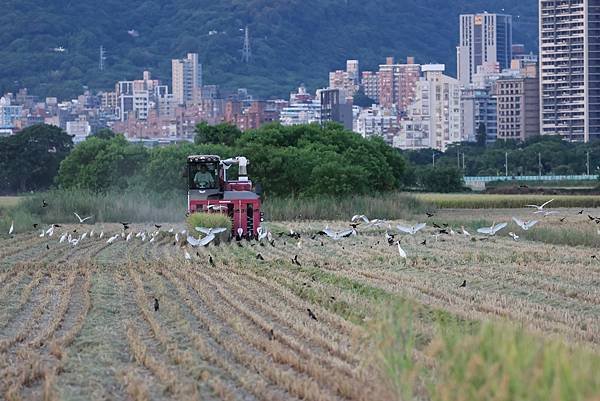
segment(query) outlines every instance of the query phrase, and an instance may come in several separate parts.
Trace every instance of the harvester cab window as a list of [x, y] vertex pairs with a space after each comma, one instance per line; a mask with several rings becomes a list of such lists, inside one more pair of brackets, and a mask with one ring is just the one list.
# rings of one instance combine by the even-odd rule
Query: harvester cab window
[[193, 189], [218, 189], [217, 164], [215, 163], [201, 163], [194, 166], [193, 175], [190, 176], [193, 178], [191, 185]]

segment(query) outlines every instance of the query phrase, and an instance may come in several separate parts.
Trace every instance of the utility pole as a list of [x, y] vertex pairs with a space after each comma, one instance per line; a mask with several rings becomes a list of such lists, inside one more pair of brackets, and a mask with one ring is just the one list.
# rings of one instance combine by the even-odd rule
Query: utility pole
[[99, 57], [99, 69], [100, 71], [104, 71], [105, 67], [106, 56], [106, 52], [103, 46], [100, 46]]
[[541, 177], [542, 173], [542, 169], [541, 156], [541, 152], [539, 152], [538, 155], [538, 176]]
[[460, 152], [458, 146], [457, 148], [457, 168], [461, 169], [460, 168]]
[[590, 153], [588, 150], [586, 153], [586, 166], [587, 174], [589, 177], [590, 173]]
[[508, 177], [508, 152], [505, 152], [505, 177]]
[[432, 155], [432, 164], [434, 168], [435, 166], [435, 150]]
[[242, 52], [242, 62], [247, 63], [249, 63], [251, 56], [250, 40], [249, 29], [247, 25], [245, 28], [245, 33], [244, 44]]
[[465, 154], [463, 151], [462, 156], [462, 167], [464, 171], [465, 169]]

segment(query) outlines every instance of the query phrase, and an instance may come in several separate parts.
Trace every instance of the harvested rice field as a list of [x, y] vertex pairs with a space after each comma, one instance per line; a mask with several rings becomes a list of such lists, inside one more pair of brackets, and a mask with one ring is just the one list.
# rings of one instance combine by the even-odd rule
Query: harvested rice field
[[[50, 235], [37, 230], [0, 237], [0, 400], [310, 400], [483, 399], [574, 399], [591, 400], [600, 394], [598, 351], [600, 347], [600, 258], [597, 225], [589, 216], [600, 216], [600, 210], [560, 209], [560, 214], [544, 218], [530, 231], [524, 232], [513, 222], [495, 236], [478, 235], [476, 228], [517, 218], [533, 218], [530, 210], [495, 210], [487, 211], [447, 210], [419, 218], [428, 225], [414, 236], [398, 234], [395, 224], [412, 225], [418, 221], [394, 221], [379, 227], [357, 227], [358, 235], [336, 241], [318, 233], [327, 226], [340, 230], [349, 227], [347, 222], [319, 222], [269, 223], [273, 241], [234, 242], [195, 248], [185, 244], [184, 225], [163, 225], [158, 234], [153, 225], [131, 225], [123, 238], [121, 225], [61, 225]], [[515, 379], [503, 369], [525, 375], [550, 365], [558, 368], [545, 373], [561, 386], [577, 385], [577, 399], [534, 376], [530, 380], [549, 392], [532, 394], [533, 390], [511, 385], [504, 396], [500, 389], [490, 390], [493, 378], [469, 377], [474, 365], [496, 369], [497, 380], [512, 383]], [[539, 345], [538, 353], [521, 361], [486, 361], [486, 332], [513, 333], [494, 340], [498, 348], [506, 339], [517, 352], [523, 344], [534, 353]], [[466, 368], [462, 374], [451, 350], [461, 350]], [[453, 327], [456, 337], [450, 348], [443, 327]], [[391, 246], [385, 238], [386, 231], [396, 234]], [[397, 240], [408, 257], [400, 257]], [[76, 244], [60, 237], [81, 238]], [[518, 241], [507, 235], [509, 231], [519, 234]], [[135, 233], [148, 233], [144, 240]], [[292, 230], [301, 237], [287, 235]]]

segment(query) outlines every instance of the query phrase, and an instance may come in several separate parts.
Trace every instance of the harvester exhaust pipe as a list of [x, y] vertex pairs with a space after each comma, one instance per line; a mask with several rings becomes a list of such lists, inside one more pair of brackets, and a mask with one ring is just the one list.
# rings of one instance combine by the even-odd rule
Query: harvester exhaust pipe
[[248, 181], [247, 170], [248, 161], [247, 158], [243, 157], [239, 157], [237, 158], [239, 165], [239, 172], [238, 177], [239, 175], [239, 181]]
[[222, 161], [222, 162], [225, 167], [225, 172], [232, 164], [238, 164], [238, 181], [248, 181], [247, 166], [249, 162], [247, 158], [239, 155], [239, 157], [227, 159]]

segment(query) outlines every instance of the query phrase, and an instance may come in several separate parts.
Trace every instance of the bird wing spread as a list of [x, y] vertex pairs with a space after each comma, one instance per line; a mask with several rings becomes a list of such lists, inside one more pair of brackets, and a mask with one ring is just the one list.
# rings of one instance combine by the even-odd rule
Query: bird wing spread
[[397, 229], [401, 232], [408, 233], [408, 234], [412, 234], [412, 228], [407, 227], [399, 225], [397, 225]]
[[213, 234], [218, 234], [226, 231], [228, 229], [224, 228], [218, 227], [220, 228], [213, 228], [212, 231]]
[[187, 241], [191, 246], [196, 247], [200, 245], [200, 241], [197, 239], [193, 237], [188, 235], [187, 237]]
[[335, 238], [337, 235], [337, 233], [332, 230], [328, 228], [325, 228], [323, 231], [327, 236], [331, 238]]
[[552, 199], [548, 201], [541, 205], [541, 208], [543, 208], [550, 203], [554, 201], [554, 199]]
[[477, 229], [477, 232], [483, 234], [488, 234], [492, 233], [492, 228], [488, 227], [483, 227], [485, 228], [481, 228]]
[[207, 245], [215, 239], [215, 235], [211, 233], [211, 234], [208, 235], [198, 242], [200, 246], [205, 246]]
[[492, 228], [492, 231], [494, 234], [499, 231], [506, 227], [509, 224], [507, 223], [500, 223], [496, 225]]
[[415, 233], [416, 232], [417, 232], [424, 228], [426, 225], [426, 223], [420, 223], [418, 224], [413, 227]]
[[515, 217], [512, 218], [515, 223], [522, 228], [525, 228], [526, 224], [521, 220]]
[[211, 233], [211, 229], [209, 228], [199, 227], [195, 227], [195, 230], [204, 234], [209, 235]]
[[339, 237], [343, 237], [344, 238], [348, 237], [352, 235], [354, 231], [352, 230], [347, 230], [337, 233]]
[[532, 220], [534, 221], [530, 221], [527, 223], [527, 227], [528, 229], [531, 228], [537, 224], [539, 222], [536, 220]]

